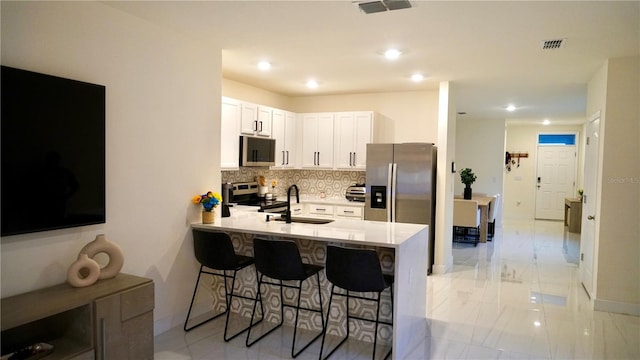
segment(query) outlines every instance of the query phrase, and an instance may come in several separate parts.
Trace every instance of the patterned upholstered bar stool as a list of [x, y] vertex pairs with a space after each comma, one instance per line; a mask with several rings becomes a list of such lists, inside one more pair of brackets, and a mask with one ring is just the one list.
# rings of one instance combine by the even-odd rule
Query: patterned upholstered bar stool
[[[258, 290], [250, 324], [253, 324], [256, 308], [256, 304], [262, 300], [261, 285], [263, 284], [279, 286], [281, 311], [279, 324], [261, 335], [255, 340], [250, 340], [251, 328], [247, 334], [246, 345], [250, 346], [280, 327], [284, 321], [284, 307], [296, 308], [293, 338], [291, 350], [291, 357], [296, 357], [322, 335], [322, 331], [299, 350], [295, 350], [299, 311], [303, 310], [320, 313], [323, 331], [325, 323], [322, 307], [322, 299], [319, 273], [324, 267], [303, 263], [297, 245], [292, 241], [269, 240], [256, 238], [254, 242], [254, 253], [256, 269], [258, 276]], [[305, 308], [300, 306], [300, 302], [302, 290], [302, 283], [315, 274], [317, 281], [317, 291], [319, 299], [320, 309]], [[293, 305], [284, 303], [283, 287], [297, 289], [297, 303]], [[296, 286], [285, 284], [284, 281], [298, 281]], [[264, 281], [264, 276], [279, 282]]]
[[[229, 341], [246, 331], [251, 326], [259, 323], [262, 319], [254, 324], [252, 323], [235, 334], [230, 336], [227, 335], [232, 298], [240, 298], [259, 302], [262, 310], [263, 306], [261, 299], [256, 299], [234, 293], [237, 272], [255, 263], [254, 258], [246, 256], [238, 255], [234, 251], [232, 242], [228, 234], [220, 232], [210, 232], [193, 229], [194, 250], [196, 258], [201, 264], [187, 316], [185, 320], [184, 330], [189, 331], [223, 315], [226, 314], [224, 334], [224, 340]], [[225, 310], [189, 327], [188, 324], [202, 274], [207, 274], [223, 278], [225, 289]], [[231, 287], [228, 289], [228, 279], [231, 279]], [[210, 271], [209, 269], [217, 270], [217, 272]], [[227, 273], [232, 271], [232, 275]]]

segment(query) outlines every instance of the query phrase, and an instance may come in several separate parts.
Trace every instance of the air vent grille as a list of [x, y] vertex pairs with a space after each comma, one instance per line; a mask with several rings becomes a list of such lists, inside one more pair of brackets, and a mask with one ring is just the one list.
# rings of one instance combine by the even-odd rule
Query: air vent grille
[[562, 47], [565, 41], [565, 39], [554, 39], [552, 40], [546, 40], [542, 42], [542, 50], [553, 50], [558, 49]]
[[413, 7], [410, 2], [406, 0], [384, 0], [382, 1], [364, 1], [362, 2], [358, 1], [354, 2], [364, 13], [368, 14], [388, 11], [409, 8]]

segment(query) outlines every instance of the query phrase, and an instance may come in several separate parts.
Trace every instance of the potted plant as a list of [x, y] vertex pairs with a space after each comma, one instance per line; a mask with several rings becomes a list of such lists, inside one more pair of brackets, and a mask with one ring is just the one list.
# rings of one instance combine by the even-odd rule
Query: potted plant
[[477, 178], [476, 176], [470, 168], [465, 168], [460, 171], [461, 182], [466, 185], [465, 186], [464, 193], [464, 199], [470, 200], [472, 197], [472, 191], [471, 184], [473, 184]]

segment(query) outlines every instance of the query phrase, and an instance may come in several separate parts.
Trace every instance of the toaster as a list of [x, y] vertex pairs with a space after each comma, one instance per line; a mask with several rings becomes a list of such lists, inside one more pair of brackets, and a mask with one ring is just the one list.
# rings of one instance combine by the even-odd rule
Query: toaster
[[365, 200], [366, 188], [365, 184], [354, 184], [350, 186], [349, 186], [346, 191], [346, 199], [350, 201], [364, 202]]

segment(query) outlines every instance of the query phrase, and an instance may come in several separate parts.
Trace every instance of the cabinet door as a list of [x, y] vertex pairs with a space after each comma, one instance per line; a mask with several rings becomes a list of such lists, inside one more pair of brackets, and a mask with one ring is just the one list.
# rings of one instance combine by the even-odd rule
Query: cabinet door
[[303, 131], [302, 142], [302, 167], [312, 168], [317, 167], [318, 128], [319, 116], [318, 114], [304, 114], [302, 120], [302, 127]]
[[295, 168], [298, 166], [297, 157], [297, 140], [298, 136], [297, 132], [298, 120], [296, 114], [291, 112], [285, 112], [285, 131], [284, 135], [285, 151], [285, 168]]
[[241, 133], [247, 135], [255, 135], [258, 128], [258, 107], [256, 104], [246, 103], [241, 103]]
[[154, 290], [153, 283], [139, 286], [125, 291], [98, 299], [94, 302], [96, 334], [96, 360], [120, 359], [124, 360], [153, 359], [154, 354], [153, 347], [153, 322]]
[[327, 114], [320, 114], [318, 118], [317, 127], [317, 147], [318, 157], [317, 166], [321, 168], [330, 169], [334, 167], [334, 118], [332, 112]]
[[340, 169], [351, 169], [353, 166], [355, 148], [356, 128], [356, 118], [354, 113], [337, 113], [335, 116], [335, 166]]
[[276, 148], [275, 153], [275, 163], [276, 165], [271, 168], [284, 168], [286, 165], [286, 149], [285, 145], [287, 140], [286, 135], [286, 125], [285, 112], [280, 110], [275, 110], [274, 108], [272, 115], [272, 138], [276, 140], [275, 144]]
[[361, 112], [355, 114], [354, 122], [355, 126], [354, 145], [353, 149], [354, 153], [352, 167], [358, 169], [366, 169], [366, 145], [373, 142], [373, 113], [369, 112]]
[[272, 109], [268, 107], [258, 106], [257, 122], [256, 127], [256, 135], [258, 136], [271, 137], [272, 131]]
[[239, 167], [239, 139], [240, 119], [241, 109], [240, 102], [236, 100], [223, 97], [221, 105], [221, 137], [220, 141], [221, 147], [221, 169], [233, 169], [237, 170]]

